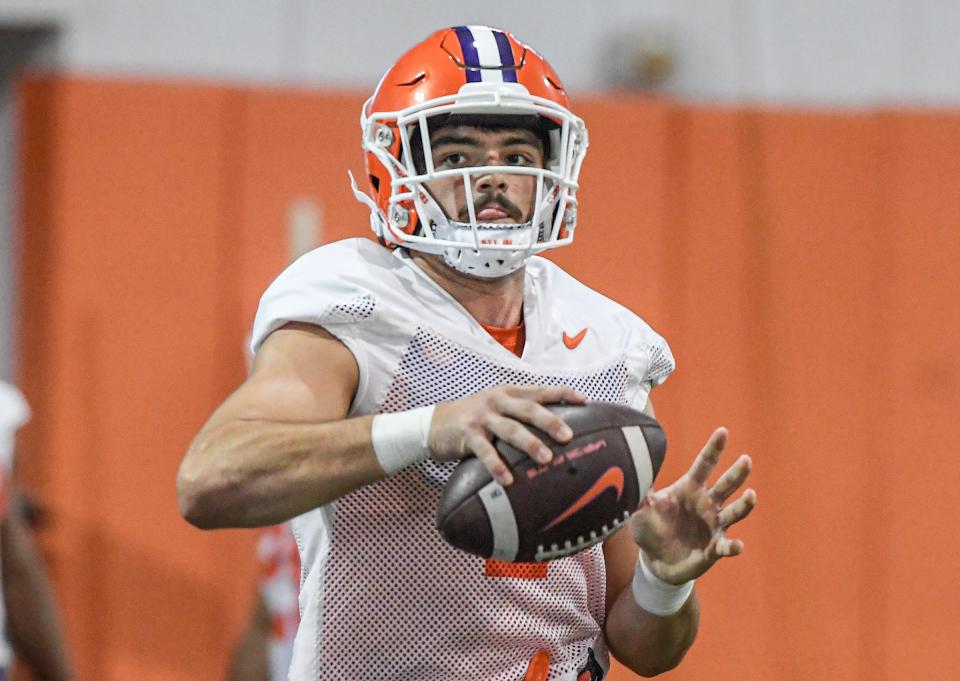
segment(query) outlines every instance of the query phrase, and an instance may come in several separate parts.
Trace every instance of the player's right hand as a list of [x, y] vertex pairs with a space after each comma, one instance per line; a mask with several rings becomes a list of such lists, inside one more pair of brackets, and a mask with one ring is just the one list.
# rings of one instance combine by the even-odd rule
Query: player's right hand
[[585, 396], [568, 387], [515, 386], [501, 385], [461, 399], [436, 405], [432, 419], [428, 441], [432, 459], [442, 461], [457, 460], [474, 454], [498, 482], [505, 486], [512, 483], [513, 477], [490, 440], [496, 436], [542, 464], [552, 460], [552, 451], [523, 424], [529, 424], [548, 434], [559, 443], [568, 442], [574, 434], [565, 422], [541, 405], [553, 403], [583, 404], [587, 400]]

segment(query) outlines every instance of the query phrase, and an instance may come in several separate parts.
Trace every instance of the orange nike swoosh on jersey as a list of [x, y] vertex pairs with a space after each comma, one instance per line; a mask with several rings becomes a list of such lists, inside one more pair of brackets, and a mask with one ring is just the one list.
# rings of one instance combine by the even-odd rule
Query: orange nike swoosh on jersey
[[586, 327], [574, 336], [569, 336], [564, 330], [562, 337], [564, 345], [569, 349], [573, 350], [580, 344], [588, 331], [588, 327]]
[[587, 492], [547, 525], [542, 530], [548, 530], [571, 516], [590, 503], [608, 489], [612, 488], [616, 490], [618, 500], [622, 494], [624, 482], [624, 473], [620, 467], [616, 466], [608, 469], [600, 476]]

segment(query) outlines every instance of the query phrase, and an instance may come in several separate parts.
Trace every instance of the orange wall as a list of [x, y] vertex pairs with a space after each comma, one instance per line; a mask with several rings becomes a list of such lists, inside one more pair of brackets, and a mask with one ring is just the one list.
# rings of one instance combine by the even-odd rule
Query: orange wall
[[[593, 143], [583, 174], [581, 225], [575, 245], [552, 256], [591, 285], [632, 307], [669, 338], [679, 362], [678, 372], [655, 396], [658, 413], [672, 437], [664, 478], [680, 474], [715, 424], [730, 426], [733, 447], [754, 455], [759, 508], [737, 534], [748, 542], [745, 556], [719, 565], [699, 585], [704, 610], [700, 639], [671, 679], [890, 680], [949, 678], [960, 668], [954, 612], [960, 600], [960, 554], [953, 526], [960, 502], [947, 485], [959, 480], [960, 398], [960, 113], [901, 111], [831, 113], [710, 107], [626, 97], [579, 101]], [[367, 216], [348, 191], [346, 168], [363, 177], [357, 125], [361, 95], [57, 77], [24, 83], [22, 384], [38, 413], [25, 438], [22, 476], [50, 507], [54, 521], [43, 537], [82, 679], [220, 679], [228, 651], [248, 608], [253, 568], [250, 532], [196, 532], [178, 517], [173, 482], [179, 458], [198, 425], [243, 376], [241, 345], [260, 292], [287, 259], [285, 216], [291, 200], [307, 196], [323, 207], [326, 240], [367, 233]]]

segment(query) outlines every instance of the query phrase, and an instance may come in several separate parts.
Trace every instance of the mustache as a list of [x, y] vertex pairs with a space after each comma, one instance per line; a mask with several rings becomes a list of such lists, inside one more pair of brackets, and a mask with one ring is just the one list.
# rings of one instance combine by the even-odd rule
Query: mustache
[[[478, 202], [474, 201], [474, 210], [475, 214], [489, 207], [499, 207], [506, 211], [508, 215], [517, 222], [521, 222], [522, 216], [522, 212], [520, 208], [512, 202], [502, 193], [486, 195], [482, 201]], [[464, 207], [459, 216], [462, 222], [469, 222], [469, 212], [467, 207]]]

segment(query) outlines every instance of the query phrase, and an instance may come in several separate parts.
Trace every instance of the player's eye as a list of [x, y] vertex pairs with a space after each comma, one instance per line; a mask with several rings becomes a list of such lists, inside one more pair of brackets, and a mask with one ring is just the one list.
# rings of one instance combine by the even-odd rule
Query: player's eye
[[507, 165], [529, 166], [533, 164], [533, 161], [530, 155], [522, 153], [513, 153], [506, 155], [505, 160]]
[[542, 152], [536, 147], [532, 145], [523, 143], [509, 145], [505, 150], [503, 157], [505, 165], [528, 166], [539, 166], [543, 164]]
[[467, 159], [466, 155], [460, 152], [452, 152], [440, 154], [439, 159], [438, 166], [449, 168], [461, 167], [467, 164]]

